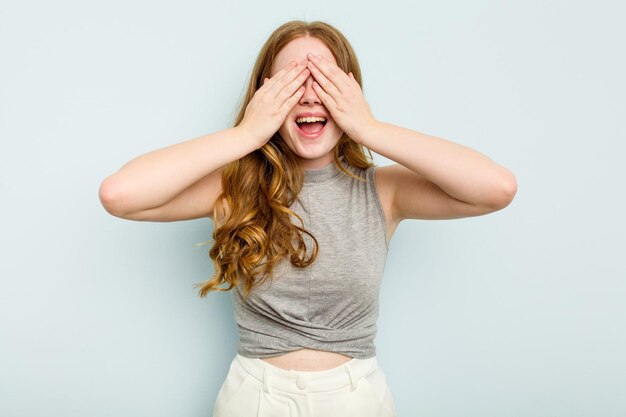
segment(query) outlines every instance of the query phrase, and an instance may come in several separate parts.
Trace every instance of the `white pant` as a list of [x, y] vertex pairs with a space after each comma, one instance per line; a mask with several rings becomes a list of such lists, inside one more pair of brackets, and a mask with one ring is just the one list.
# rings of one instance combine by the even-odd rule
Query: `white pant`
[[340, 366], [325, 371], [302, 371], [284, 370], [257, 358], [249, 358], [237, 354], [233, 360], [226, 378], [217, 396], [213, 417], [397, 417], [395, 405], [384, 374], [378, 365], [376, 358], [362, 359], [353, 358]]

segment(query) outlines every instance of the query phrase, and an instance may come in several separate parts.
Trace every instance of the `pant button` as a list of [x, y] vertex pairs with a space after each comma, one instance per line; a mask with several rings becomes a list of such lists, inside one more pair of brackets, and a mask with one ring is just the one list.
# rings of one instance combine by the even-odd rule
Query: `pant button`
[[296, 380], [296, 385], [299, 389], [303, 390], [307, 387], [308, 383], [305, 377], [303, 376], [298, 376], [298, 377]]

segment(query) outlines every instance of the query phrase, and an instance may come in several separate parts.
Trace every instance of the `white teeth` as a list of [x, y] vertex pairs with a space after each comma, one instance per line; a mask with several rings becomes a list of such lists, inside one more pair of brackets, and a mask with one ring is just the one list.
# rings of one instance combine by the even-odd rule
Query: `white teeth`
[[296, 123], [302, 123], [307, 122], [305, 123], [318, 122], [323, 122], [327, 120], [323, 117], [301, 117], [296, 119]]

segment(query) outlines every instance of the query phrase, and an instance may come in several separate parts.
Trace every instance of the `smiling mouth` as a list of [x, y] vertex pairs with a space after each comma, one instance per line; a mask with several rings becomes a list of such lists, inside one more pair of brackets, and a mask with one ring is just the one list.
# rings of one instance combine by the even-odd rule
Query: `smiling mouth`
[[[318, 136], [322, 132], [326, 125], [328, 120], [327, 119], [321, 120], [321, 118], [302, 118], [295, 122], [298, 128], [299, 132], [305, 136]], [[308, 119], [308, 121], [305, 120]]]

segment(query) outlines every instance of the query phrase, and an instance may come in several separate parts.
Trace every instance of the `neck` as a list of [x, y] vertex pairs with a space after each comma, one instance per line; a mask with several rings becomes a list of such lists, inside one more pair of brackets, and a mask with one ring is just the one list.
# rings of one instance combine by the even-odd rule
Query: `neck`
[[314, 160], [304, 159], [306, 158], [300, 158], [300, 163], [304, 170], [313, 170], [320, 169], [334, 162], [333, 154], [329, 154], [327, 157]]

